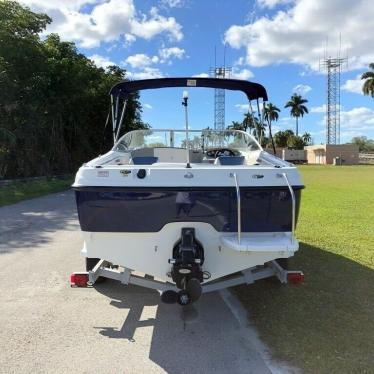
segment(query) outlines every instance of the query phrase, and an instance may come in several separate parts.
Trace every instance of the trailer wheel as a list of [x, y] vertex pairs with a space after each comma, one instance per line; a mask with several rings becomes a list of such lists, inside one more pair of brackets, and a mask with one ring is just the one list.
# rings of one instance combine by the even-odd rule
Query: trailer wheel
[[[85, 258], [86, 264], [86, 271], [91, 271], [97, 264], [100, 260], [99, 258]], [[102, 277], [100, 277], [96, 280], [95, 284], [101, 283], [105, 281], [106, 278]]]
[[289, 268], [289, 263], [288, 258], [279, 258], [275, 260], [284, 270], [288, 270]]

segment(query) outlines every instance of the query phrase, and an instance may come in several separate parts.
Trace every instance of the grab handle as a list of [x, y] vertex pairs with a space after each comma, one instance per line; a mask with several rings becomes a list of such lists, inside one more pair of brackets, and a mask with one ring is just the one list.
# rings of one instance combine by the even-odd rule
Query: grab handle
[[230, 173], [230, 177], [234, 178], [235, 185], [236, 189], [237, 201], [237, 218], [238, 224], [237, 222], [238, 228], [237, 234], [238, 240], [238, 244], [242, 243], [241, 242], [241, 205], [240, 188], [238, 182], [236, 173]]
[[291, 195], [292, 203], [292, 233], [291, 242], [293, 245], [295, 230], [295, 226], [296, 208], [296, 200], [294, 191], [290, 183], [286, 173], [282, 173], [281, 175], [285, 180], [286, 182]]

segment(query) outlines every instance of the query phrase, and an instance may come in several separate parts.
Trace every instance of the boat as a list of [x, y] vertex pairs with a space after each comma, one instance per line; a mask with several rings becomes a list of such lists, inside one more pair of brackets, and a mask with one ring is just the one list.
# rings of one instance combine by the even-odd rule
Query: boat
[[[249, 284], [259, 279], [275, 275], [283, 282], [292, 279], [303, 279], [303, 272], [289, 271], [283, 266], [286, 259], [294, 255], [299, 246], [295, 233], [303, 184], [296, 166], [264, 151], [254, 135], [238, 130], [190, 129], [188, 123], [188, 91], [184, 91], [181, 99], [185, 114], [185, 126], [177, 129], [152, 129], [131, 131], [119, 137], [128, 98], [136, 91], [169, 87], [193, 88], [203, 87], [242, 91], [250, 102], [256, 101], [260, 115], [260, 105], [267, 100], [266, 89], [260, 84], [241, 80], [188, 77], [184, 78], [166, 78], [119, 82], [110, 90], [114, 146], [110, 151], [84, 164], [77, 172], [74, 184], [79, 221], [84, 240], [82, 255], [86, 258], [87, 276], [83, 282], [93, 285], [98, 279], [111, 278], [126, 284], [135, 284], [162, 291], [162, 301], [186, 305], [199, 299], [201, 294], [243, 283]], [[79, 284], [79, 274], [75, 273], [71, 283]]]

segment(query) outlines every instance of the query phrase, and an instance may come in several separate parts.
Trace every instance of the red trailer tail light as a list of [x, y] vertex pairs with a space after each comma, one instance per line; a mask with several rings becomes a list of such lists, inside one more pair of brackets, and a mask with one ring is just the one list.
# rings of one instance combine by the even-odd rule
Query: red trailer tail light
[[70, 277], [70, 285], [73, 287], [87, 287], [88, 279], [89, 281], [88, 273], [72, 273]]
[[301, 272], [290, 272], [287, 274], [287, 278], [288, 282], [295, 283], [300, 283], [304, 282], [305, 278], [304, 274]]

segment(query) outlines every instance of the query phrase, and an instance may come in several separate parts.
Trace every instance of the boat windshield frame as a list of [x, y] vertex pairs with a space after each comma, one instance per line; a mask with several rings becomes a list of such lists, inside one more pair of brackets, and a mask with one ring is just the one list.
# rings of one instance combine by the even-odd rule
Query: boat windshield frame
[[[244, 131], [231, 129], [219, 130], [210, 129], [194, 130], [191, 129], [187, 131], [192, 135], [188, 142], [188, 148], [191, 150], [196, 150], [200, 149], [205, 150], [221, 148], [228, 148], [236, 150], [262, 151], [263, 149], [254, 136]], [[113, 151], [128, 152], [143, 148], [178, 148], [187, 149], [185, 141], [186, 129], [142, 129], [140, 130], [133, 130], [123, 135], [114, 145], [112, 149]], [[146, 144], [145, 142], [136, 144], [137, 140], [141, 141], [142, 137], [152, 135], [155, 133], [164, 133], [164, 136], [168, 134], [169, 135], [164, 144], [157, 142]], [[225, 136], [218, 138], [213, 136], [218, 133], [218, 135], [222, 135], [226, 133], [231, 136], [239, 135], [243, 139], [243, 143], [233, 147], [232, 143], [225, 144]], [[194, 147], [194, 134], [200, 133], [201, 142], [198, 146]], [[178, 146], [175, 140], [175, 134], [177, 133], [183, 134], [182, 143]], [[132, 144], [135, 138], [135, 144], [131, 147], [131, 142]], [[139, 135], [135, 137], [132, 135]]]

